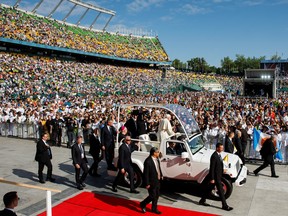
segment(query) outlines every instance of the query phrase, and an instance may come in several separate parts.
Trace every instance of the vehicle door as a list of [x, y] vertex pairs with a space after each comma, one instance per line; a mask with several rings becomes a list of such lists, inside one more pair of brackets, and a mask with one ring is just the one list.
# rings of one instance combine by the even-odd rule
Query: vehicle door
[[177, 179], [182, 180], [191, 180], [190, 174], [189, 170], [191, 170], [191, 158], [183, 159], [181, 157], [181, 153], [183, 152], [187, 152], [185, 145], [182, 141], [174, 140], [167, 140], [166, 142], [161, 144], [164, 148], [161, 148], [162, 157], [160, 159], [161, 168], [163, 176], [167, 178]]

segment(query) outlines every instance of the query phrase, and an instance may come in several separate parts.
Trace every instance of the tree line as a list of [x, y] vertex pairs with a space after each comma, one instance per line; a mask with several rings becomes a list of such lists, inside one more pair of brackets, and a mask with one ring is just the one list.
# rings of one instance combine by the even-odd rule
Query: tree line
[[[231, 75], [243, 75], [245, 70], [248, 69], [260, 69], [260, 63], [261, 61], [266, 59], [265, 55], [258, 58], [256, 57], [247, 57], [247, 58], [243, 55], [237, 54], [235, 60], [234, 60], [229, 57], [224, 57], [221, 61], [221, 67], [210, 66], [207, 62], [204, 57], [198, 57], [192, 58], [186, 62], [182, 62], [178, 59], [173, 60], [172, 65], [176, 70], [184, 71], [188, 72], [211, 73]], [[276, 54], [271, 57], [271, 60], [279, 60], [282, 58]]]

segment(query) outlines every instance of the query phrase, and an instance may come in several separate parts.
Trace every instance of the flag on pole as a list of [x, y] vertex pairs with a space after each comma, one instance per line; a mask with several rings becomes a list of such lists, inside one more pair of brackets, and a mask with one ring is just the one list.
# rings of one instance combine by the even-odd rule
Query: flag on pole
[[279, 150], [276, 152], [276, 158], [282, 161], [283, 159], [282, 152], [281, 151], [281, 147], [282, 143], [279, 142], [277, 138], [276, 148]]
[[261, 131], [256, 129], [255, 127], [253, 130], [253, 146], [254, 150], [259, 151], [260, 151], [261, 148], [264, 142], [269, 138], [270, 138], [270, 135], [266, 134], [267, 133], [262, 133]]
[[228, 155], [227, 153], [223, 159], [223, 161], [228, 163]]
[[[253, 146], [254, 150], [258, 151], [259, 152], [262, 147], [264, 142], [271, 137], [271, 135], [261, 132], [261, 131], [254, 128], [253, 131]], [[278, 152], [276, 154], [276, 158], [280, 160], [283, 160], [283, 158], [281, 150], [281, 145], [278, 139], [278, 137], [276, 143], [274, 143], [274, 145], [278, 150]]]

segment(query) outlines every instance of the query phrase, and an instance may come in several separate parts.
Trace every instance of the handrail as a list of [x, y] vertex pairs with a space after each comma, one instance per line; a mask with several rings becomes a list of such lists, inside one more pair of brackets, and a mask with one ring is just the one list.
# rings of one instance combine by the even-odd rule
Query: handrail
[[0, 178], [0, 182], [3, 183], [14, 185], [22, 187], [31, 188], [41, 190], [50, 191], [58, 193], [63, 192], [60, 190], [51, 188], [36, 186], [37, 185], [32, 185], [23, 183], [15, 182], [3, 179], [4, 178]]

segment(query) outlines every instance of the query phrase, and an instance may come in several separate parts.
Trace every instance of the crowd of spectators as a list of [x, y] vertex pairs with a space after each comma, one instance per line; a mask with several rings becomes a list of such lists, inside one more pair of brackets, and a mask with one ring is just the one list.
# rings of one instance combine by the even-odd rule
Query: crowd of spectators
[[105, 32], [99, 32], [88, 30], [75, 26], [66, 25], [65, 23], [61, 23], [55, 20], [31, 14], [18, 10], [1, 6], [0, 9], [0, 37], [46, 45], [71, 49], [117, 57], [131, 59], [161, 61], [168, 61], [168, 57], [158, 38], [154, 37], [141, 37], [129, 35], [124, 35]]
[[[53, 124], [60, 123], [61, 127], [68, 127], [73, 121], [73, 127], [69, 130], [77, 134], [80, 129], [88, 134], [94, 129], [104, 124], [106, 120], [112, 116], [117, 130], [130, 118], [129, 113], [121, 113], [120, 125], [116, 125], [117, 118], [115, 105], [122, 103], [158, 103], [163, 104], [174, 103], [183, 105], [192, 113], [199, 125], [206, 141], [206, 145], [211, 148], [218, 142], [224, 142], [227, 132], [240, 123], [248, 132], [251, 137], [254, 127], [261, 129], [268, 128], [278, 134], [282, 134], [287, 131], [288, 119], [287, 94], [282, 92], [277, 99], [259, 98], [245, 98], [236, 96], [237, 87], [241, 85], [239, 78], [231, 78], [223, 76], [214, 76], [168, 71], [166, 79], [162, 79], [161, 70], [134, 68], [93, 63], [84, 63], [73, 61], [68, 61], [37, 56], [33, 57], [21, 54], [1, 53], [0, 69], [2, 77], [0, 92], [2, 101], [0, 108], [0, 116], [1, 122], [30, 123], [38, 126], [42, 131], [47, 131], [53, 134]], [[204, 91], [200, 92], [173, 92], [169, 90], [180, 84], [213, 82], [213, 79], [222, 83], [235, 83], [229, 86], [230, 92], [221, 93]], [[144, 121], [149, 122], [149, 131], [157, 132], [158, 124], [163, 116], [156, 112]], [[286, 136], [282, 142], [286, 147]], [[61, 120], [55, 122], [56, 118]]]

